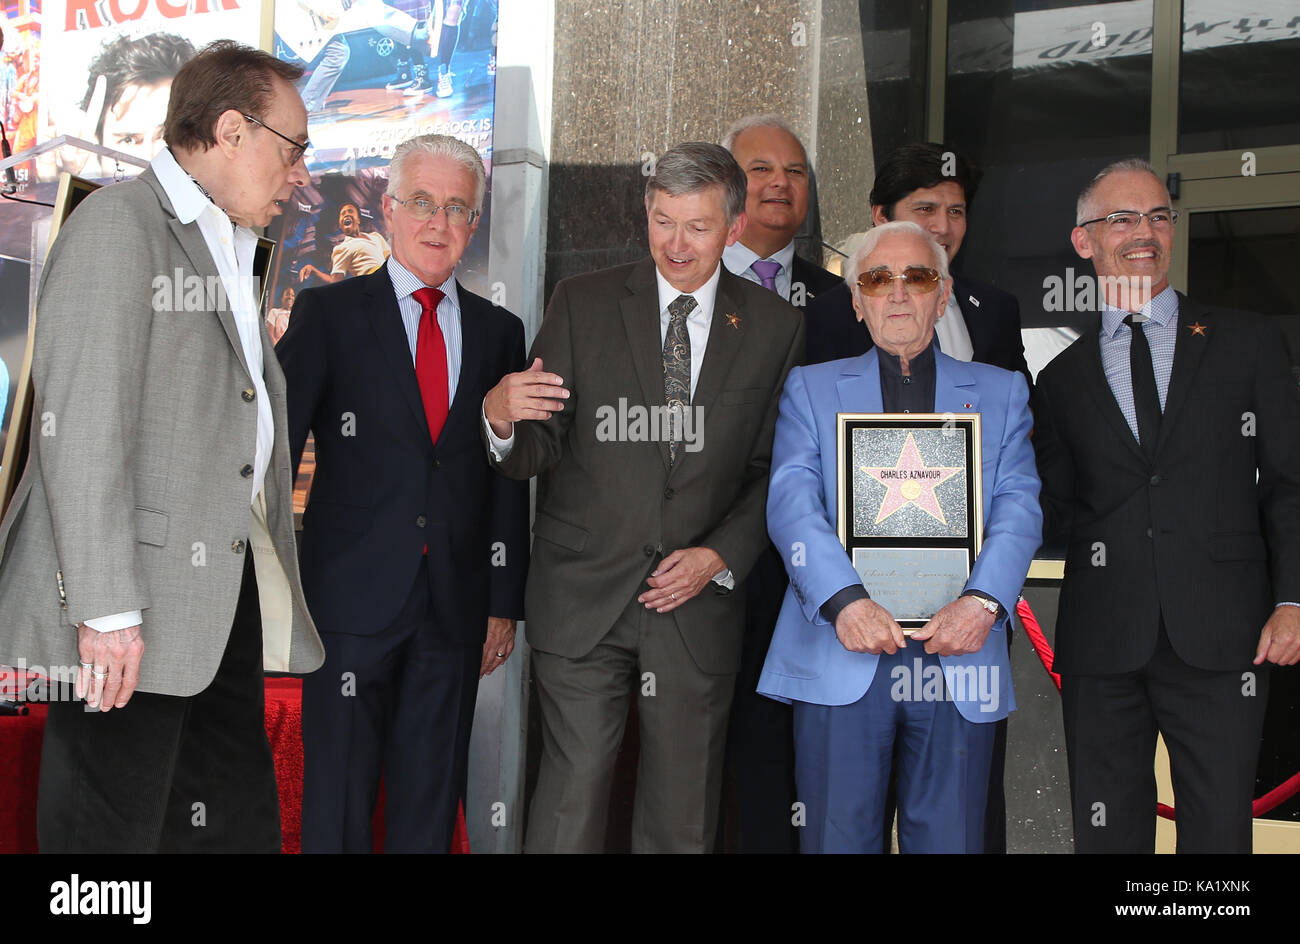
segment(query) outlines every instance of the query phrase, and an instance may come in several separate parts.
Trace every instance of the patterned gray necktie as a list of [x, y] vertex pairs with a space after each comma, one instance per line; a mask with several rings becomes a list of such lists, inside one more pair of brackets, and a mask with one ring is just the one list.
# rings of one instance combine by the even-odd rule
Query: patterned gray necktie
[[675, 464], [681, 445], [681, 430], [690, 401], [691, 349], [687, 323], [688, 314], [696, 307], [696, 302], [692, 295], [681, 294], [668, 307], [670, 318], [663, 349], [665, 401], [671, 416], [675, 413], [671, 428], [678, 434], [669, 439], [670, 463]]

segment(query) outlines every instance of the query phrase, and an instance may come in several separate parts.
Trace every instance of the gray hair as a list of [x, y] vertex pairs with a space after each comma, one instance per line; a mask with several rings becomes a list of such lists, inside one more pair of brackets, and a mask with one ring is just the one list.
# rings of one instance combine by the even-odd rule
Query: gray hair
[[1113, 162], [1102, 169], [1088, 184], [1079, 195], [1076, 205], [1076, 226], [1095, 217], [1099, 210], [1094, 201], [1097, 188], [1106, 177], [1119, 172], [1144, 172], [1149, 174], [1164, 187], [1164, 183], [1149, 162], [1143, 158], [1133, 157]]
[[736, 120], [727, 130], [721, 140], [721, 145], [734, 155], [734, 141], [743, 132], [754, 128], [765, 127], [777, 128], [786, 132], [798, 142], [806, 157], [806, 149], [796, 132], [782, 116], [774, 113], [750, 115]]
[[935, 266], [942, 279], [949, 279], [947, 254], [931, 235], [914, 222], [901, 220], [888, 222], [874, 227], [863, 236], [854, 251], [850, 252], [845, 261], [843, 277], [851, 292], [855, 290], [862, 263], [869, 256], [884, 237], [891, 235], [902, 235], [907, 234], [921, 237], [928, 245], [934, 258]]
[[410, 138], [397, 145], [390, 163], [389, 176], [386, 193], [395, 197], [401, 188], [403, 171], [406, 161], [412, 154], [423, 153], [438, 157], [447, 157], [459, 163], [474, 175], [476, 186], [474, 202], [474, 210], [481, 210], [486, 186], [486, 173], [478, 152], [470, 145], [452, 136], [435, 134], [427, 134]]
[[671, 196], [698, 193], [712, 186], [722, 186], [726, 221], [729, 227], [745, 210], [747, 197], [747, 179], [745, 173], [726, 149], [716, 144], [705, 142], [686, 142], [673, 147], [657, 160], [645, 188], [645, 202], [649, 206], [653, 191], [661, 191]]

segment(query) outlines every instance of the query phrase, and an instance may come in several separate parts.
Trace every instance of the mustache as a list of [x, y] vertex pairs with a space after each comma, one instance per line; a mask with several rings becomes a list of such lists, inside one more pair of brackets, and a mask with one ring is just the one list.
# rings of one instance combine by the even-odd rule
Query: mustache
[[1162, 247], [1158, 242], [1152, 239], [1143, 239], [1126, 244], [1118, 250], [1120, 254], [1127, 253], [1139, 249], [1152, 249], [1158, 256], [1162, 255]]

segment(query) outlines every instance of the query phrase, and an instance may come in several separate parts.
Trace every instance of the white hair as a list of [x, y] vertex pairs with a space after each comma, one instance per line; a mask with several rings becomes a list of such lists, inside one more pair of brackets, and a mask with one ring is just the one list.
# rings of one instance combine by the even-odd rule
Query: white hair
[[398, 196], [402, 183], [402, 174], [406, 160], [414, 153], [423, 153], [438, 157], [447, 157], [461, 164], [474, 175], [476, 184], [474, 210], [481, 210], [486, 186], [486, 173], [478, 152], [470, 145], [452, 136], [435, 134], [428, 134], [410, 138], [397, 145], [390, 164], [386, 194]]
[[794, 138], [806, 155], [806, 149], [796, 132], [782, 116], [773, 113], [744, 116], [737, 120], [727, 129], [720, 142], [723, 147], [734, 154], [734, 141], [743, 132], [754, 128], [765, 127], [771, 127], [781, 129]]
[[912, 235], [921, 237], [929, 246], [937, 269], [942, 279], [949, 279], [947, 254], [931, 236], [915, 222], [900, 220], [885, 223], [874, 227], [856, 240], [856, 246], [848, 252], [844, 263], [843, 274], [846, 283], [851, 291], [855, 289], [858, 276], [863, 262], [886, 236], [895, 235]]

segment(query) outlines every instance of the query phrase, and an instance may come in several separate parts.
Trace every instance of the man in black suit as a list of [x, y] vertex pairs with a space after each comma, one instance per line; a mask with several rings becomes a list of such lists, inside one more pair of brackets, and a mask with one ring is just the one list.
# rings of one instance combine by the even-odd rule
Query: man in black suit
[[[894, 220], [909, 220], [921, 226], [944, 248], [951, 263], [958, 254], [966, 233], [968, 216], [982, 173], [973, 163], [947, 145], [920, 142], [899, 147], [879, 165], [870, 197], [874, 225]], [[1030, 379], [1024, 356], [1018, 301], [1012, 294], [954, 273], [954, 285], [944, 314], [936, 325], [936, 336], [942, 352], [958, 359], [985, 363], [1022, 373]], [[842, 283], [811, 302], [806, 314], [809, 364], [860, 355], [873, 345], [863, 323], [855, 317], [849, 289]]]
[[497, 380], [523, 365], [523, 326], [517, 317], [459, 286], [452, 274], [476, 228], [485, 188], [483, 165], [473, 148], [449, 136], [427, 135], [405, 141], [395, 149], [383, 208], [393, 247], [389, 262], [373, 273], [300, 293], [278, 352], [289, 384], [289, 425], [295, 469], [309, 428], [315, 435], [317, 466], [302, 535], [302, 565], [308, 605], [318, 615], [326, 650], [326, 665], [304, 682], [303, 851], [368, 851], [381, 770], [386, 787], [386, 850], [448, 852], [459, 802], [465, 790], [469, 737], [478, 679], [503, 663], [513, 648], [527, 567], [528, 489], [493, 473], [480, 444], [481, 402]]
[[1166, 188], [1145, 161], [1129, 160], [1106, 167], [1080, 195], [1072, 242], [1080, 257], [1092, 259], [1099, 279], [1100, 320], [1040, 373], [1036, 441], [1042, 480], [1046, 538], [1068, 542], [1057, 627], [1055, 670], [1060, 673], [1077, 852], [1153, 852], [1156, 792], [1153, 762], [1157, 731], [1164, 735], [1172, 765], [1179, 852], [1250, 852], [1251, 802], [1267, 692], [1267, 662], [1289, 666], [1300, 658], [1300, 392], [1291, 378], [1284, 336], [1266, 317], [1197, 303], [1173, 290], [1167, 281], [1176, 217]]
[[[727, 745], [728, 776], [734, 776], [737, 851], [744, 853], [798, 853], [798, 832], [792, 821], [795, 796], [792, 712], [790, 706], [758, 695], [756, 688], [788, 580], [780, 555], [769, 545], [757, 562], [746, 586], [746, 617], [741, 669], [738, 676]], [[729, 128], [722, 140], [747, 177], [746, 225], [737, 241], [723, 249], [723, 263], [730, 272], [773, 291], [802, 311], [820, 295], [842, 285], [840, 277], [796, 255], [794, 237], [804, 223], [809, 209], [811, 170], [804, 147], [783, 118], [772, 114], [742, 117]]]

